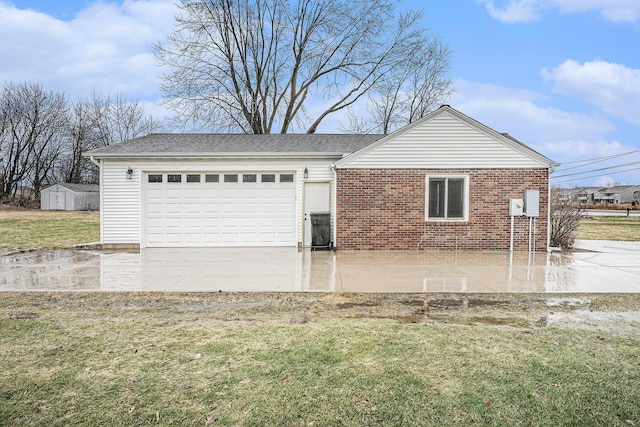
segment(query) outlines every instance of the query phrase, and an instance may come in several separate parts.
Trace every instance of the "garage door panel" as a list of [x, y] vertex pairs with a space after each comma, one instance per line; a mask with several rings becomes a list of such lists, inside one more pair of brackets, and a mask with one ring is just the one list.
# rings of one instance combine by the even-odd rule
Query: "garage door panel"
[[[206, 182], [204, 178], [199, 182], [186, 182], [187, 172], [183, 172], [181, 183], [169, 183], [165, 172], [162, 183], [148, 183], [145, 177], [144, 189], [145, 241], [146, 245], [159, 247], [170, 246], [295, 246], [295, 183], [261, 182], [259, 175], [256, 182], [243, 182], [243, 172], [237, 172], [239, 182], [224, 182], [224, 174], [219, 174], [221, 182]], [[246, 172], [250, 175], [256, 173]]]

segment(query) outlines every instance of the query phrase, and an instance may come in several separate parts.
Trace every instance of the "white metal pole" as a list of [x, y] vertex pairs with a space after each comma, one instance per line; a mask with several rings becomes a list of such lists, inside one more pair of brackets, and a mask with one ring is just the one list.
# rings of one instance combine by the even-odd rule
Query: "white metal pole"
[[513, 248], [514, 232], [514, 217], [515, 216], [511, 215], [511, 219], [510, 238], [510, 252], [513, 252]]

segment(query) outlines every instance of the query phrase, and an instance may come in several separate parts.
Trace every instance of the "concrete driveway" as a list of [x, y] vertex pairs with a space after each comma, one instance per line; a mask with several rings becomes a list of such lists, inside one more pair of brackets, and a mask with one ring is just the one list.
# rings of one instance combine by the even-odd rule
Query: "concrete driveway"
[[377, 251], [299, 252], [292, 248], [209, 248], [145, 249], [138, 253], [64, 250], [31, 252], [0, 257], [0, 291], [152, 291], [175, 292], [261, 291], [270, 292], [440, 292], [467, 293], [640, 293], [640, 243], [584, 241], [577, 244], [578, 251], [571, 253], [529, 253], [444, 251]]

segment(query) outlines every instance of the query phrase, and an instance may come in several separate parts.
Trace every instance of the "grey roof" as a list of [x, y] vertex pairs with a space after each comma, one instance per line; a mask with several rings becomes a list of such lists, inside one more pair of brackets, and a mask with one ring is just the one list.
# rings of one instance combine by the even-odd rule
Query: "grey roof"
[[44, 189], [43, 191], [53, 187], [57, 185], [61, 186], [75, 192], [99, 192], [99, 184], [86, 184], [64, 183], [58, 183]]
[[122, 157], [185, 156], [236, 154], [254, 155], [259, 154], [295, 154], [306, 155], [333, 154], [340, 155], [354, 152], [376, 141], [385, 135], [359, 134], [352, 135], [332, 134], [201, 134], [175, 133], [155, 133], [149, 135], [83, 153], [86, 156], [93, 156], [97, 158], [108, 157]]

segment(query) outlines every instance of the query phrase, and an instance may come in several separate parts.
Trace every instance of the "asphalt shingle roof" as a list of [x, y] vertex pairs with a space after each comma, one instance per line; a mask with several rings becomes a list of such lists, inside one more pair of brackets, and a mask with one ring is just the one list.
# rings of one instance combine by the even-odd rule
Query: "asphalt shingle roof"
[[58, 183], [46, 188], [47, 189], [58, 185], [73, 191], [78, 192], [99, 192], [99, 184], [86, 184], [64, 183]]
[[360, 134], [352, 135], [330, 134], [269, 134], [265, 135], [247, 134], [190, 134], [168, 133], [156, 133], [90, 151], [84, 154], [98, 157], [102, 155], [111, 156], [172, 154], [177, 155], [189, 155], [227, 153], [244, 153], [248, 154], [263, 153], [337, 153], [341, 154], [354, 152], [381, 139], [385, 135], [366, 135]]

